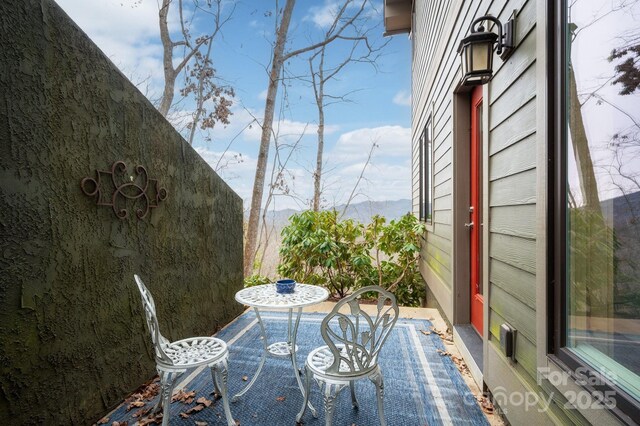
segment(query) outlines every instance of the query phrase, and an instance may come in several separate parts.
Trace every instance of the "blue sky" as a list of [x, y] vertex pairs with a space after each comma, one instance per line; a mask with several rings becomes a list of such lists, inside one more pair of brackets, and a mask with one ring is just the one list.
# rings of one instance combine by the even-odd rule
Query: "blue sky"
[[[349, 97], [352, 102], [330, 105], [326, 110], [324, 205], [328, 207], [347, 201], [363, 168], [373, 141], [378, 145], [360, 183], [355, 201], [410, 198], [410, 42], [405, 35], [391, 37], [377, 63], [378, 71], [368, 64], [355, 64], [344, 69], [338, 80], [328, 84], [327, 91], [335, 95], [353, 92]], [[253, 121], [255, 116], [261, 121], [268, 79], [267, 75], [275, 29], [275, 1], [237, 1], [233, 17], [222, 30], [223, 34], [214, 44], [212, 58], [218, 76], [232, 85], [237, 93], [229, 126], [217, 126], [211, 133], [209, 142], [199, 134], [193, 146], [243, 198], [247, 208], [252, 187], [261, 128]], [[162, 85], [162, 53], [158, 25], [158, 5], [156, 0], [103, 0], [96, 2], [81, 0], [56, 0], [59, 4], [119, 68], [151, 99], [159, 97]], [[290, 193], [277, 195], [270, 208], [304, 208], [312, 196], [312, 171], [315, 163], [317, 114], [311, 87], [301, 79], [291, 79], [285, 93], [280, 87], [278, 108], [284, 99], [287, 105], [275, 118], [281, 141], [286, 144], [300, 140], [287, 165], [286, 183]], [[291, 23], [289, 48], [298, 48], [318, 39], [330, 21], [336, 0], [305, 1], [298, 0]], [[382, 43], [382, 4], [375, 1], [366, 13], [378, 28], [372, 31], [372, 42]], [[308, 75], [308, 54], [292, 59], [286, 64], [289, 75]], [[182, 117], [193, 106], [187, 101], [179, 103], [171, 121], [180, 129]], [[205, 33], [208, 23], [203, 14], [194, 21], [192, 35]], [[346, 45], [329, 47], [327, 55], [334, 60], [345, 53]], [[177, 30], [175, 14], [169, 24]]]

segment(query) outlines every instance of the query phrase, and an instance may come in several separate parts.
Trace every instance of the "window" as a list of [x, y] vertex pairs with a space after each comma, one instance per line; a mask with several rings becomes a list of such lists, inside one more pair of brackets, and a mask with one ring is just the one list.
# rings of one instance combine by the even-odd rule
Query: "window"
[[549, 2], [562, 31], [556, 35], [555, 80], [550, 109], [555, 112], [553, 162], [552, 212], [555, 220], [550, 228], [553, 254], [552, 273], [554, 316], [552, 351], [563, 364], [574, 371], [587, 371], [593, 379], [586, 382], [592, 391], [604, 392], [615, 401], [614, 412], [623, 420], [640, 418], [640, 249], [640, 89], [640, 30], [634, 17], [640, 15], [640, 2], [578, 1]]
[[431, 118], [430, 116], [425, 125], [419, 141], [420, 154], [419, 174], [420, 184], [420, 212], [419, 219], [429, 224], [433, 223], [432, 222], [433, 203], [432, 196], [432, 139]]

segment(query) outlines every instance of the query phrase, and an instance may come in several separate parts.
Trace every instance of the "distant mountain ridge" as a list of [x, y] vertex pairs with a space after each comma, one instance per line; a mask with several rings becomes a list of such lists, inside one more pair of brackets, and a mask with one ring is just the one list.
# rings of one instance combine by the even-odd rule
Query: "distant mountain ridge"
[[[363, 223], [368, 223], [373, 215], [377, 214], [385, 217], [388, 221], [399, 218], [407, 213], [411, 212], [412, 206], [411, 200], [407, 199], [401, 199], [399, 200], [369, 201], [359, 202], [348, 206], [343, 217], [345, 219], [353, 219]], [[269, 211], [266, 216], [271, 225], [275, 225], [276, 229], [280, 229], [287, 224], [291, 215], [302, 212], [302, 210], [288, 209], [283, 210]], [[330, 209], [322, 209], [325, 210], [337, 210], [340, 214], [344, 209], [346, 204], [342, 204]]]

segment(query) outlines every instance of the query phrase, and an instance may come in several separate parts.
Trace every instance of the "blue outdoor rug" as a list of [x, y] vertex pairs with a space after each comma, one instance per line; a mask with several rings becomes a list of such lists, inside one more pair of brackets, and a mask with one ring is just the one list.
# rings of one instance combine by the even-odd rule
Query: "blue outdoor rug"
[[[399, 318], [381, 353], [379, 360], [384, 376], [384, 398], [385, 416], [390, 426], [458, 425], [489, 425], [485, 417], [450, 357], [440, 355], [437, 350], [447, 350], [436, 332], [425, 336], [420, 330], [429, 330], [432, 324], [428, 321]], [[242, 426], [257, 425], [263, 426], [295, 425], [295, 419], [302, 403], [302, 396], [294, 376], [290, 360], [269, 357], [259, 378], [250, 390], [237, 402], [231, 404], [232, 415]], [[259, 363], [263, 346], [255, 314], [249, 310], [215, 335], [229, 343], [230, 352], [228, 389], [231, 397], [249, 383], [243, 380], [244, 375], [250, 380]], [[210, 425], [226, 425], [221, 400], [216, 401], [210, 406], [185, 418], [180, 417], [180, 412], [186, 412], [201, 395], [211, 400], [213, 388], [209, 368], [186, 373], [181, 380], [185, 391], [196, 391], [196, 396], [191, 406], [180, 402], [171, 403], [171, 425], [193, 425], [203, 421]], [[337, 399], [333, 425], [339, 426], [366, 426], [379, 424], [374, 385], [367, 380], [360, 380], [355, 387], [360, 407], [359, 411], [352, 409], [349, 389], [343, 390]], [[320, 324], [325, 314], [303, 314], [298, 331], [298, 365], [302, 369], [309, 351], [324, 344], [320, 334]], [[270, 343], [286, 340], [287, 326], [287, 314], [278, 312], [262, 312]], [[310, 400], [320, 415], [316, 420], [308, 409], [302, 421], [309, 426], [324, 426], [324, 408], [318, 386], [312, 381]], [[109, 423], [126, 421], [132, 426], [139, 420], [132, 416], [137, 409], [128, 411], [126, 402], [109, 415]], [[157, 398], [147, 404], [155, 404]], [[182, 387], [179, 383], [174, 392]]]

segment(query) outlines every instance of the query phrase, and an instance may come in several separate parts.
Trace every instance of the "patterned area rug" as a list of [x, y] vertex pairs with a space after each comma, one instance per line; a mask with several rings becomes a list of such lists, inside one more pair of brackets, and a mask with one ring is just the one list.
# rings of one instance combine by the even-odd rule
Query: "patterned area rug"
[[[436, 333], [424, 334], [432, 325], [428, 320], [399, 319], [379, 357], [385, 383], [384, 403], [386, 420], [390, 426], [459, 425], [488, 425], [486, 418], [450, 357], [441, 355], [438, 351], [446, 351], [445, 345]], [[294, 376], [290, 360], [270, 357], [253, 387], [238, 401], [230, 405], [235, 419], [243, 426], [254, 425], [266, 426], [295, 425], [295, 419], [302, 403], [302, 397]], [[255, 314], [249, 310], [215, 335], [229, 343], [230, 352], [228, 385], [230, 395], [234, 395], [248, 383], [258, 366], [263, 347]], [[193, 411], [186, 417], [180, 415], [195, 406], [198, 398], [213, 399], [213, 388], [209, 369], [195, 369], [185, 375], [175, 390], [196, 391], [191, 405], [178, 401], [171, 404], [171, 425], [226, 425], [220, 399], [199, 411]], [[333, 423], [338, 426], [352, 425], [365, 426], [379, 424], [374, 385], [364, 379], [355, 385], [360, 409], [352, 410], [349, 389], [342, 391], [337, 399]], [[298, 331], [298, 366], [303, 367], [308, 352], [324, 343], [320, 335], [320, 324], [324, 314], [303, 314]], [[270, 342], [286, 340], [287, 328], [287, 314], [278, 312], [263, 312], [263, 316]], [[319, 389], [313, 382], [310, 400], [320, 415], [315, 420], [308, 409], [303, 420], [306, 425], [324, 425], [324, 410]], [[132, 416], [140, 407], [127, 410], [129, 403], [124, 403], [109, 415], [109, 422], [127, 422], [131, 426], [140, 420]], [[156, 403], [154, 398], [147, 406]]]

